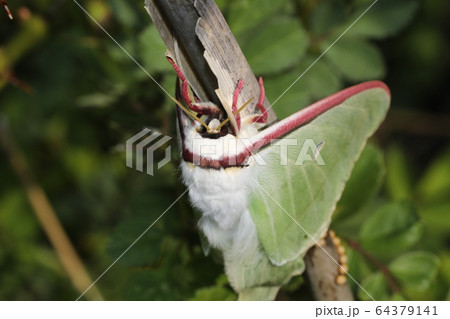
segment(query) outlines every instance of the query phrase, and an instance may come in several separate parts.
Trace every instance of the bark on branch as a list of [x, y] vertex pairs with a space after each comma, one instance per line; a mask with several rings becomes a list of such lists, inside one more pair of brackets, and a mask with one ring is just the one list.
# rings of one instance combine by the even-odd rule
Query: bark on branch
[[339, 261], [339, 254], [329, 235], [326, 236], [324, 245], [320, 247], [316, 246], [312, 247], [308, 252], [305, 257], [306, 272], [313, 292], [316, 300], [327, 301], [353, 301], [354, 299], [348, 283], [339, 284], [336, 279], [339, 274], [339, 267], [335, 261]]
[[[242, 111], [242, 117], [255, 113], [256, 102], [259, 95], [259, 84], [221, 12], [213, 0], [146, 0], [146, 8], [167, 47], [169, 55], [175, 56], [192, 89], [202, 101], [211, 101], [217, 105], [221, 105], [214, 91], [219, 88], [230, 101], [233, 93], [239, 80], [244, 80], [245, 85], [239, 97], [239, 105], [243, 105], [249, 98], [255, 98], [251, 105]], [[276, 120], [276, 116], [272, 109], [268, 109], [268, 124]], [[271, 103], [266, 99], [264, 105], [267, 109]]]

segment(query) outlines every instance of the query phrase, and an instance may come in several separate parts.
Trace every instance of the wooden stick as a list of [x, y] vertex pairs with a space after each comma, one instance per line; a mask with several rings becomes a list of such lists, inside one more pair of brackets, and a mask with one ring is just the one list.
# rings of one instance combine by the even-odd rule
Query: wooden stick
[[[238, 105], [242, 105], [251, 98], [255, 98], [254, 102], [242, 112], [242, 117], [255, 114], [257, 101], [260, 93], [259, 84], [237, 42], [227, 24], [221, 12], [213, 0], [146, 0], [146, 8], [167, 47], [168, 55], [173, 57], [186, 77], [192, 89], [202, 101], [210, 101], [221, 107], [220, 102], [216, 95], [215, 90], [220, 89], [226, 98], [231, 103], [234, 91], [239, 80], [244, 80], [244, 88], [239, 96]], [[276, 116], [271, 108], [268, 112], [268, 124], [276, 120]], [[267, 109], [271, 103], [266, 100], [263, 106]]]
[[339, 255], [329, 235], [327, 234], [324, 245], [320, 247], [316, 246], [312, 247], [305, 256], [306, 272], [313, 292], [316, 300], [325, 301], [353, 301], [354, 298], [349, 286], [348, 283], [340, 284], [336, 281], [337, 276], [340, 276], [339, 267], [334, 260], [339, 261]]
[[194, 6], [194, 0], [146, 0], [146, 8], [167, 47], [167, 54], [175, 60], [188, 80], [193, 90], [202, 101], [210, 101], [220, 106], [220, 102], [214, 92], [217, 87], [217, 80], [212, 72], [203, 56], [204, 49], [195, 33], [196, 23], [200, 17]]

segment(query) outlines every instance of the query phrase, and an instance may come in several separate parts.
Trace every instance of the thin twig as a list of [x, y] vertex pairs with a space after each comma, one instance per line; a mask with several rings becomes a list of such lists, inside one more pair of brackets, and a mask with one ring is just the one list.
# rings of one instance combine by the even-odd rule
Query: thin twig
[[[27, 197], [34, 212], [53, 247], [63, 267], [67, 273], [73, 285], [79, 292], [83, 292], [92, 282], [86, 269], [70, 241], [53, 208], [49, 200], [41, 186], [35, 180], [24, 156], [9, 133], [5, 123], [0, 117], [0, 145], [3, 149], [8, 157], [13, 170], [23, 185]], [[95, 287], [89, 291], [88, 296], [90, 300], [103, 300], [102, 296], [97, 288]]]
[[[407, 110], [407, 108], [403, 108], [401, 109], [396, 109], [390, 110], [389, 115], [380, 127], [378, 135], [386, 135], [394, 133], [401, 133], [415, 135], [440, 137], [443, 138], [450, 138], [450, 116], [443, 113], [437, 114]], [[414, 122], [414, 126], [410, 124]]]
[[387, 267], [379, 261], [372, 255], [363, 248], [361, 246], [358, 242], [353, 240], [347, 239], [345, 239], [345, 240], [351, 248], [358, 252], [377, 268], [385, 277], [389, 286], [393, 292], [400, 292], [399, 287], [395, 279]]

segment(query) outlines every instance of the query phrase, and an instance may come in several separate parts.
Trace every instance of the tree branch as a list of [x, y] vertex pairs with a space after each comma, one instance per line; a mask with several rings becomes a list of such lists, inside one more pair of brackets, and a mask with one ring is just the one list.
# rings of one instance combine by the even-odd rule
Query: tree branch
[[358, 252], [377, 268], [385, 277], [389, 286], [393, 292], [399, 292], [400, 290], [397, 283], [395, 279], [387, 267], [383, 264], [377, 260], [377, 259], [364, 249], [361, 246], [357, 241], [346, 239], [346, 241], [350, 247], [351, 247]]
[[320, 247], [316, 246], [312, 247], [308, 252], [305, 257], [306, 270], [311, 287], [316, 299], [322, 301], [353, 301], [354, 299], [349, 286], [346, 282], [342, 284], [338, 284], [336, 280], [337, 276], [339, 276], [339, 267], [335, 261], [339, 261], [339, 254], [329, 234], [327, 234], [324, 245]]
[[[221, 12], [213, 0], [146, 0], [146, 8], [167, 47], [168, 54], [174, 57], [187, 79], [192, 89], [202, 101], [210, 101], [219, 106], [221, 105], [214, 91], [219, 88], [230, 102], [233, 94], [239, 80], [244, 80], [245, 86], [239, 96], [239, 105], [242, 105], [251, 98], [256, 99], [240, 113], [242, 117], [254, 114], [260, 89], [259, 84], [237, 42], [227, 24]], [[276, 120], [276, 116], [273, 110], [269, 108], [267, 125]], [[264, 105], [266, 109], [271, 105], [266, 98]]]

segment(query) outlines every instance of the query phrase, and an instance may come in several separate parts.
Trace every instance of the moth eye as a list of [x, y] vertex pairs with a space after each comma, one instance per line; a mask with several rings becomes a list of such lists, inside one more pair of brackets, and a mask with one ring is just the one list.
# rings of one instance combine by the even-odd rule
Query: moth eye
[[227, 135], [228, 133], [228, 128], [226, 126], [222, 126], [221, 130], [220, 131], [220, 135], [223, 136]]

